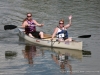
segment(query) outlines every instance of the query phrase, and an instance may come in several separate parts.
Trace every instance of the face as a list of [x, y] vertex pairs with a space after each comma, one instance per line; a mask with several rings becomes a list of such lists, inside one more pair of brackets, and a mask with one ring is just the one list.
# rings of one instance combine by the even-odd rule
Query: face
[[62, 28], [64, 25], [65, 24], [61, 21], [59, 22], [59, 26]]
[[31, 14], [27, 14], [27, 18], [28, 20], [32, 20], [32, 15]]

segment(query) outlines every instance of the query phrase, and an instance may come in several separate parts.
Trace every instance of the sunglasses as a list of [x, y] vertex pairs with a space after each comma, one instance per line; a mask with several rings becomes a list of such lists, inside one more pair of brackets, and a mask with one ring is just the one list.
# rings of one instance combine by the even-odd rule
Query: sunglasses
[[63, 23], [58, 23], [61, 24], [65, 24]]
[[31, 16], [26, 16], [29, 17], [33, 17]]

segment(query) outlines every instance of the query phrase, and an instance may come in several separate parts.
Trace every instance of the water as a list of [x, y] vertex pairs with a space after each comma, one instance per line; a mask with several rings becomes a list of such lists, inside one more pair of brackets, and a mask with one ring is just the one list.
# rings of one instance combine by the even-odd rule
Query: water
[[[100, 43], [100, 12], [100, 1], [98, 0], [47, 0], [49, 1], [43, 0], [0, 0], [0, 61], [0, 75], [44, 75], [66, 75], [64, 74], [70, 75], [69, 69], [68, 66], [65, 73], [60, 72], [60, 69], [58, 65], [52, 60], [51, 55], [52, 54], [56, 54], [54, 50], [46, 48], [41, 48], [43, 47], [36, 46], [37, 51], [36, 55], [31, 57], [31, 63], [33, 59], [33, 64], [30, 64], [29, 63], [28, 59], [24, 57], [23, 51], [25, 51], [25, 46], [27, 45], [23, 42], [19, 41], [19, 38], [17, 34], [17, 29], [6, 31], [3, 29], [4, 25], [11, 24], [19, 26], [21, 25], [23, 20], [26, 16], [27, 11], [28, 12], [32, 12], [33, 16], [33, 18], [37, 20], [39, 23], [43, 23], [44, 25], [44, 27], [40, 28], [38, 26], [37, 30], [41, 30], [44, 32], [52, 34], [52, 33], [54, 29], [58, 24], [58, 21], [63, 18], [64, 19], [66, 24], [68, 23], [68, 17], [69, 15], [73, 15], [72, 22], [72, 26], [68, 29], [69, 35], [69, 36], [76, 37], [81, 35], [88, 34], [92, 35], [91, 38], [84, 38], [86, 39], [81, 38], [77, 38], [77, 40], [82, 40], [83, 42], [83, 50], [90, 51], [91, 53], [91, 55], [82, 55], [77, 56], [77, 54], [71, 54], [74, 52], [70, 52], [69, 58], [69, 62], [72, 67], [72, 75], [92, 75], [97, 74], [95, 75], [100, 75], [100, 64], [99, 66], [100, 58], [100, 53], [99, 49]], [[16, 53], [16, 55], [8, 56], [7, 57], [5, 56], [6, 52], [7, 51], [11, 51]], [[77, 52], [80, 54], [82, 54], [82, 52]]]

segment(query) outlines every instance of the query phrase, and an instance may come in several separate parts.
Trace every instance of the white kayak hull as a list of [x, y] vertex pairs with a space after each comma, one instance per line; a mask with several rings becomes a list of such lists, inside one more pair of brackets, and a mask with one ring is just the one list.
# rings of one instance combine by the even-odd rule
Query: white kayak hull
[[78, 41], [66, 42], [50, 41], [52, 40], [48, 39], [40, 39], [29, 37], [29, 36], [25, 34], [23, 30], [19, 28], [18, 31], [19, 29], [19, 36], [24, 39], [32, 43], [34, 43], [40, 45], [51, 47], [62, 48], [74, 49], [78, 50], [82, 50], [82, 41]]

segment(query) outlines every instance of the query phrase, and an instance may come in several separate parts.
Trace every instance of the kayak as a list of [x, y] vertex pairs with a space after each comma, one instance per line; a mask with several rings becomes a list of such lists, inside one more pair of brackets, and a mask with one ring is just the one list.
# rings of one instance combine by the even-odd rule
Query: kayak
[[51, 41], [49, 34], [44, 34], [47, 35], [48, 35], [48, 37], [46, 36], [45, 38], [41, 39], [31, 37], [25, 34], [24, 29], [18, 28], [19, 34], [18, 33], [19, 37], [23, 38], [23, 39], [28, 41], [34, 44], [45, 46], [49, 47], [60, 48], [64, 48], [71, 49], [82, 50], [82, 41], [75, 41], [75, 40], [70, 42], [68, 41], [64, 42], [66, 41], [60, 42], [55, 40], [57, 39], [55, 38]]
[[34, 44], [46, 46], [50, 47], [59, 48], [64, 48], [71, 49], [82, 50], [82, 41], [72, 41], [70, 42], [68, 41], [64, 42], [66, 41], [60, 42], [55, 40], [57, 39], [55, 37], [54, 40], [52, 40], [51, 42], [50, 37], [47, 37], [43, 39], [34, 38], [29, 36], [25, 34], [24, 29], [18, 28], [19, 32], [18, 36], [19, 34], [19, 38], [20, 37]]

